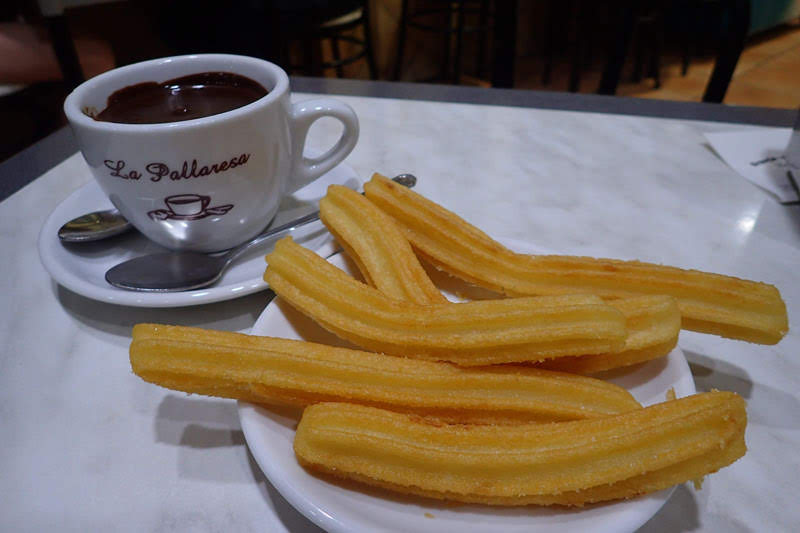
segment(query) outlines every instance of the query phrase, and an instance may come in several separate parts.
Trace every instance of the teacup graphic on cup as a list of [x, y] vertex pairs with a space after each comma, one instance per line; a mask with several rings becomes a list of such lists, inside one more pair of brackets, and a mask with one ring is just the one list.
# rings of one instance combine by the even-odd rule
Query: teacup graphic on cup
[[209, 196], [196, 194], [180, 194], [165, 197], [163, 201], [168, 209], [157, 209], [148, 212], [148, 216], [154, 220], [196, 220], [211, 216], [217, 216], [224, 215], [235, 206], [232, 204], [226, 204], [212, 207], [208, 207], [211, 199]]

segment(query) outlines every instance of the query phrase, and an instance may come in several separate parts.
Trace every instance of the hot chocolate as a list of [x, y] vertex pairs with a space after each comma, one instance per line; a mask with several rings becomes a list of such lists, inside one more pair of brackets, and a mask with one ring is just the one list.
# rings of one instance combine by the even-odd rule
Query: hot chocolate
[[181, 77], [163, 82], [145, 82], [119, 89], [109, 96], [106, 108], [93, 118], [99, 121], [134, 124], [151, 124], [184, 121], [214, 115], [235, 109], [253, 102], [266, 95], [268, 91], [257, 82], [241, 75], [225, 72], [205, 72]]

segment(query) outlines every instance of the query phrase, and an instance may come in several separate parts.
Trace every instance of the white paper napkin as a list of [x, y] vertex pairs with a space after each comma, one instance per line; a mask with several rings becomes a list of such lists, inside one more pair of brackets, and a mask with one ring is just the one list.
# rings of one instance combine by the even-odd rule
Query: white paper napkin
[[729, 166], [745, 178], [775, 195], [780, 202], [785, 203], [800, 201], [796, 187], [787, 175], [787, 171], [793, 170], [795, 179], [800, 178], [800, 168], [795, 168], [784, 155], [791, 137], [792, 128], [764, 128], [754, 130], [708, 133], [704, 134], [713, 149]]

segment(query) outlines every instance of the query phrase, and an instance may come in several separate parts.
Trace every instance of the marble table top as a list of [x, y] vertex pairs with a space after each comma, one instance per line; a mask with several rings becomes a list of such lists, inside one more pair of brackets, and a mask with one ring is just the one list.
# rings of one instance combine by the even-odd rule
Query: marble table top
[[[560, 253], [637, 259], [723, 273], [772, 283], [781, 290], [789, 311], [791, 332], [777, 346], [759, 346], [683, 331], [680, 340], [700, 390], [721, 389], [739, 392], [748, 402], [747, 456], [710, 477], [699, 491], [687, 483], [640, 531], [790, 531], [800, 524], [800, 508], [792, 504], [800, 487], [800, 418], [798, 318], [800, 314], [800, 212], [797, 206], [784, 206], [728, 168], [707, 146], [702, 133], [756, 127], [726, 123], [582, 112], [341, 95], [356, 111], [361, 121], [361, 139], [347, 162], [365, 179], [375, 170], [387, 175], [410, 171], [420, 178], [417, 191], [450, 208], [495, 237], [523, 240]], [[3, 274], [0, 278], [0, 442], [0, 531], [316, 531], [316, 527], [291, 507], [266, 480], [248, 450], [233, 401], [191, 397], [146, 384], [131, 373], [127, 350], [132, 326], [144, 320], [247, 332], [266, 303], [264, 293], [204, 306], [173, 309], [130, 308], [91, 301], [55, 284], [38, 261], [36, 237], [48, 214], [74, 190], [91, 179], [79, 154], [75, 154], [0, 203], [0, 244], [3, 250]], [[312, 129], [313, 141], [323, 145], [338, 132], [324, 120]]]

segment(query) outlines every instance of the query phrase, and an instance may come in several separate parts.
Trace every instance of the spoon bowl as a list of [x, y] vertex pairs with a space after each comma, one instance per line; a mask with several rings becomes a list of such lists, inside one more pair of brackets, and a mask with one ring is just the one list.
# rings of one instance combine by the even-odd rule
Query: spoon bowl
[[220, 279], [227, 265], [225, 254], [213, 256], [195, 252], [165, 252], [165, 253], [145, 255], [129, 260], [114, 267], [106, 273], [105, 278], [113, 286], [124, 289], [148, 292], [171, 292], [195, 290], [212, 285]]
[[132, 225], [117, 209], [109, 209], [85, 214], [75, 218], [62, 225], [58, 232], [58, 237], [62, 242], [77, 243], [98, 241], [118, 235], [132, 229]]

